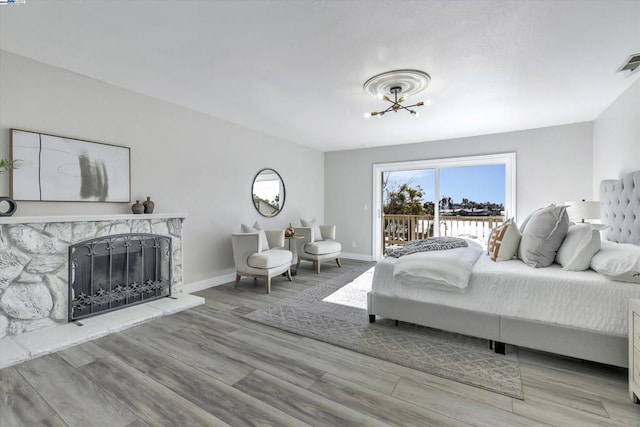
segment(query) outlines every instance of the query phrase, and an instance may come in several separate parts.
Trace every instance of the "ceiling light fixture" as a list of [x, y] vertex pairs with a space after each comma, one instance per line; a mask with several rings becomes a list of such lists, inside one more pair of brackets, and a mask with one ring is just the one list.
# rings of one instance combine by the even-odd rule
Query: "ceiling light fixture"
[[426, 89], [431, 80], [430, 76], [425, 72], [417, 70], [395, 70], [376, 75], [369, 79], [364, 83], [363, 88], [366, 93], [373, 95], [392, 104], [386, 109], [365, 114], [364, 117], [368, 118], [372, 116], [382, 117], [386, 113], [391, 111], [396, 112], [401, 110], [405, 110], [414, 116], [418, 116], [418, 112], [412, 108], [426, 105], [423, 101], [410, 105], [402, 105], [410, 95], [414, 95]]

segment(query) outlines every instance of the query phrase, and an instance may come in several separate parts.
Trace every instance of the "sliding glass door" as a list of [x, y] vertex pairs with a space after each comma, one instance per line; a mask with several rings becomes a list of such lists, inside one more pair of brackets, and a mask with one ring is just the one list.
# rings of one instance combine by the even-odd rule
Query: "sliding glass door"
[[503, 222], [506, 217], [515, 215], [515, 152], [496, 155], [391, 163], [374, 165], [374, 223], [373, 258], [379, 260], [388, 247], [402, 246], [411, 241], [436, 236], [456, 236], [474, 239], [484, 246], [492, 228]]

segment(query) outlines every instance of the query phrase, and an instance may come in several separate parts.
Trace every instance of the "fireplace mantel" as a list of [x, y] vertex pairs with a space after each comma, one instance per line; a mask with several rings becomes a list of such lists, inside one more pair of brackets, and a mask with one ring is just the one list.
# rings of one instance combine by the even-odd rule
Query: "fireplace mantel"
[[0, 217], [0, 224], [25, 224], [48, 223], [88, 222], [113, 221], [136, 220], [158, 220], [178, 218], [183, 219], [187, 218], [185, 213], [160, 213], [158, 214], [122, 214], [100, 215], [82, 215], [48, 216], [22, 216]]

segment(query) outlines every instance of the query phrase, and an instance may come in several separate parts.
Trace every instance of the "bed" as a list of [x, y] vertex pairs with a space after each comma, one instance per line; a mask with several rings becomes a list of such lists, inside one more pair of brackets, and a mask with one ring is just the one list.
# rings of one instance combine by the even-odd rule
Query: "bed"
[[[368, 311], [371, 322], [378, 316], [487, 339], [492, 343], [496, 351], [503, 351], [505, 343], [622, 367], [628, 367], [628, 298], [640, 298], [640, 284], [615, 281], [593, 271], [565, 271], [558, 265], [534, 269], [517, 259], [496, 263], [483, 253], [473, 265], [469, 282], [466, 292], [451, 292], [397, 283], [393, 275], [396, 258], [385, 258], [377, 264], [371, 290], [368, 294]], [[617, 180], [602, 181], [600, 188], [602, 222], [611, 227], [603, 234], [612, 242], [640, 245], [640, 170]], [[409, 256], [420, 257], [420, 253]]]

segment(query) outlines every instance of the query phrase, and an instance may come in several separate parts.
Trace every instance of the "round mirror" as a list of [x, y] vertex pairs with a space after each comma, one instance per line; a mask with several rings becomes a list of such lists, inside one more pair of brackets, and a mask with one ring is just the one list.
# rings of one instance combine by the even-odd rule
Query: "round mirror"
[[259, 171], [253, 180], [252, 191], [252, 200], [255, 208], [263, 217], [272, 217], [277, 215], [283, 208], [285, 201], [285, 189], [283, 181], [280, 175], [274, 169], [266, 168]]

